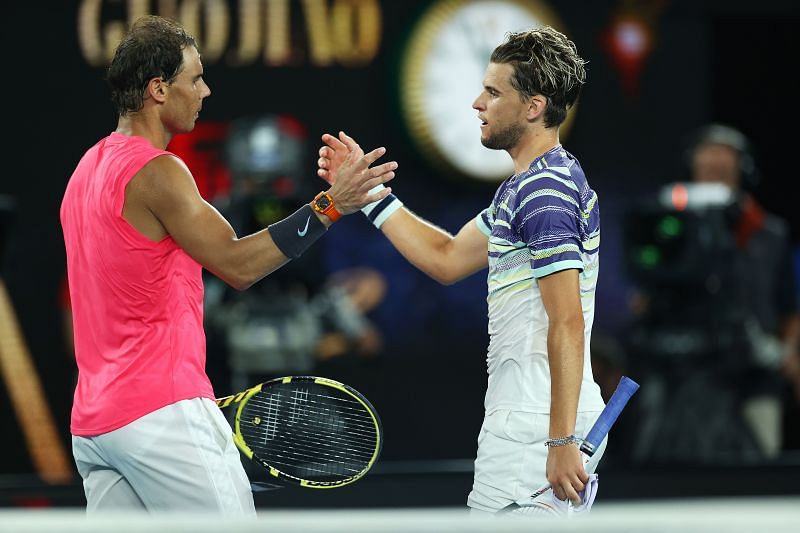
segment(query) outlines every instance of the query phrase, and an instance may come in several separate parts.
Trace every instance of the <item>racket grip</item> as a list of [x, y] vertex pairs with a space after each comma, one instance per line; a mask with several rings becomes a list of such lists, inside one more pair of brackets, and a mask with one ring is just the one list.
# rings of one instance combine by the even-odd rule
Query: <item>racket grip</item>
[[[621, 412], [633, 394], [637, 391], [639, 387], [638, 383], [627, 377], [623, 376], [615, 391], [586, 437], [580, 446], [580, 450], [589, 457], [593, 456], [598, 446], [600, 445]], [[551, 488], [550, 482], [548, 482], [535, 491], [529, 498], [535, 499]]]
[[595, 452], [606, 436], [619, 415], [629, 400], [639, 387], [638, 383], [627, 377], [623, 376], [620, 381], [615, 391], [586, 437], [580, 447], [581, 451], [591, 457]]

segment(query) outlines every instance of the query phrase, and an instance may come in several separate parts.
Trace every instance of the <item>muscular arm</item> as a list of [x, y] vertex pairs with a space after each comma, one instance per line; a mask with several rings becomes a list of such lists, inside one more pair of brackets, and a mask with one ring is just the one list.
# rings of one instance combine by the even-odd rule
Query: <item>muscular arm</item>
[[[549, 434], [551, 438], [574, 435], [578, 403], [583, 373], [584, 355], [584, 322], [580, 297], [579, 274], [576, 269], [568, 269], [538, 279], [543, 303], [549, 320], [547, 343], [551, 382], [551, 398]], [[548, 448], [547, 477], [560, 499], [579, 500], [577, 492], [582, 490], [588, 478], [585, 472], [578, 447], [574, 445]]]
[[[193, 258], [204, 267], [232, 286], [240, 290], [248, 287], [287, 262], [288, 258], [280, 252], [266, 229], [239, 239], [232, 227], [218, 211], [201, 197], [191, 173], [178, 159], [167, 156], [160, 156], [151, 161], [129, 182], [126, 193], [124, 216], [135, 228], [152, 240], [159, 240], [169, 235]], [[320, 220], [328, 224], [327, 217], [320, 216]]]
[[[157, 241], [169, 235], [191, 256], [204, 267], [237, 289], [245, 289], [285, 263], [289, 260], [280, 250], [267, 229], [239, 238], [224, 217], [201, 197], [190, 171], [178, 158], [164, 155], [152, 159], [126, 186], [123, 216], [130, 224], [148, 238]], [[371, 167], [373, 163], [385, 153], [385, 148], [378, 148], [366, 154], [353, 142], [346, 139], [348, 153], [339, 166], [335, 182], [328, 192], [334, 200], [338, 211], [343, 214], [353, 213], [368, 203], [383, 200], [391, 189], [368, 193], [371, 189], [392, 179], [397, 165], [394, 161]], [[327, 226], [332, 222], [325, 216], [315, 213], [318, 219]]]
[[408, 261], [438, 282], [449, 285], [478, 271], [488, 265], [487, 251], [488, 239], [478, 228], [474, 221], [467, 222], [455, 236], [424, 220], [404, 207], [395, 212], [380, 228], [394, 246]]

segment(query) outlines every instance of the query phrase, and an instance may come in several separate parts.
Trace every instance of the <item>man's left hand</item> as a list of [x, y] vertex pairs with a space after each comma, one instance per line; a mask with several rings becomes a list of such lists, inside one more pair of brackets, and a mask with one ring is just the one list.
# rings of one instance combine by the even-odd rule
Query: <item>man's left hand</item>
[[589, 477], [585, 470], [581, 453], [578, 447], [572, 443], [564, 446], [549, 447], [546, 466], [546, 475], [557, 498], [561, 500], [570, 499], [577, 507], [581, 502], [581, 498], [578, 493], [583, 490]]

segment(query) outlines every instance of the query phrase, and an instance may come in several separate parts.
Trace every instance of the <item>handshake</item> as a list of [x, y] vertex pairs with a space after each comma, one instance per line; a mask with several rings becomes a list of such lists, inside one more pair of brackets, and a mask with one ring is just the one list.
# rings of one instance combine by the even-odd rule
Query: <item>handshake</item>
[[377, 148], [365, 154], [357, 142], [343, 132], [339, 132], [338, 138], [328, 134], [321, 136], [324, 144], [319, 150], [318, 175], [332, 186], [327, 192], [330, 204], [321, 209], [315, 206], [316, 211], [323, 212], [323, 208], [334, 212], [334, 216], [329, 216], [333, 222], [341, 216], [360, 210], [365, 213], [373, 224], [379, 228], [388, 217], [403, 205], [384, 184], [395, 177], [396, 162], [392, 161], [375, 166], [370, 166], [387, 152], [383, 147]]

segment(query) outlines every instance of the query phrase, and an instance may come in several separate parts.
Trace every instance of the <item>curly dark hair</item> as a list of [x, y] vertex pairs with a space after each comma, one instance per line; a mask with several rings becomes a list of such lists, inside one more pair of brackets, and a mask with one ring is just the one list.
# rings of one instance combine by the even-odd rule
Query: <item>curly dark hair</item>
[[534, 29], [507, 34], [506, 40], [494, 49], [491, 56], [491, 62], [508, 64], [512, 65], [514, 70], [511, 81], [512, 86], [519, 92], [523, 100], [535, 95], [544, 95], [548, 101], [544, 114], [545, 127], [559, 126], [566, 119], [567, 111], [577, 100], [586, 78], [585, 61], [578, 55], [576, 45], [564, 35], [551, 27], [545, 26]]
[[159, 77], [169, 84], [183, 69], [183, 49], [188, 46], [197, 47], [195, 39], [185, 31], [181, 25], [169, 19], [157, 16], [148, 15], [137, 20], [131, 27], [116, 49], [114, 57], [108, 69], [106, 79], [111, 89], [111, 99], [119, 115], [124, 117], [127, 113], [140, 111], [143, 106], [144, 93], [150, 80]]

